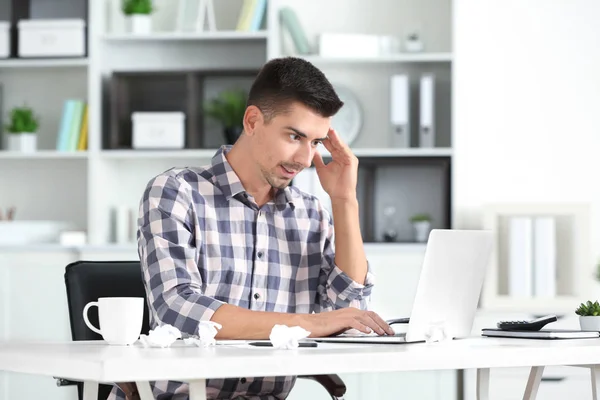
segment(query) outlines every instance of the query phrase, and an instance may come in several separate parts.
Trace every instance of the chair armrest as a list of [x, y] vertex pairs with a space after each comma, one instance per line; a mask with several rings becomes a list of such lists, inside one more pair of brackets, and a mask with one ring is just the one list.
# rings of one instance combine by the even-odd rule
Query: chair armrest
[[58, 387], [69, 386], [77, 385], [78, 382], [62, 378], [53, 377], [56, 381], [56, 384]]
[[308, 379], [314, 380], [323, 386], [328, 392], [331, 396], [336, 397], [343, 397], [346, 392], [346, 387], [342, 379], [338, 375], [334, 374], [329, 374], [325, 375], [313, 375], [299, 376], [299, 378]]

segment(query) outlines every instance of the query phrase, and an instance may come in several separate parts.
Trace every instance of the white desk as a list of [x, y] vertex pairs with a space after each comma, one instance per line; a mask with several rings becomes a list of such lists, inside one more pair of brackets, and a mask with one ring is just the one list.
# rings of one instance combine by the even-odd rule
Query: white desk
[[[0, 370], [65, 378], [85, 382], [84, 399], [97, 399], [98, 382], [137, 382], [142, 400], [151, 399], [149, 380], [174, 380], [190, 382], [190, 400], [205, 400], [205, 378], [283, 375], [292, 375], [457, 369], [478, 369], [478, 399], [488, 399], [489, 377], [490, 368], [563, 365], [591, 366], [600, 365], [600, 339], [554, 341], [483, 338], [474, 338], [443, 343], [390, 345], [319, 344], [319, 348], [301, 348], [290, 350], [279, 350], [263, 347], [216, 346], [205, 348], [186, 346], [180, 341], [168, 349], [144, 348], [137, 344], [129, 347], [108, 346], [101, 342], [44, 343], [20, 342], [0, 342]], [[525, 398], [534, 398], [543, 368], [533, 368]], [[592, 367], [592, 377], [596, 370]]]

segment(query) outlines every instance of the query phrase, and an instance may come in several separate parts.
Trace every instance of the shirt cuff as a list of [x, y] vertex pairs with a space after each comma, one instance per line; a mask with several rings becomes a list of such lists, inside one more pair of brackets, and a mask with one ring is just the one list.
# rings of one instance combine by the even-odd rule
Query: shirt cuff
[[374, 277], [371, 271], [370, 263], [368, 264], [367, 273], [364, 284], [361, 284], [355, 281], [351, 278], [335, 264], [327, 280], [327, 294], [330, 299], [336, 299], [338, 300], [333, 302], [339, 305], [339, 301], [348, 305], [353, 302], [360, 301], [371, 295], [372, 288], [374, 285]]

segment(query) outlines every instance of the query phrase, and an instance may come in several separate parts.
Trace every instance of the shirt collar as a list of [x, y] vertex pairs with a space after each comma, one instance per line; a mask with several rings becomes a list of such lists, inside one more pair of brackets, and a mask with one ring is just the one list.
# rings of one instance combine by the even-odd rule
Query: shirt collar
[[[233, 197], [241, 193], [247, 193], [241, 181], [231, 166], [226, 157], [226, 155], [231, 149], [233, 145], [222, 145], [217, 151], [213, 157], [211, 163], [213, 174], [216, 180], [216, 183], [219, 188], [228, 201]], [[276, 206], [294, 205], [294, 201], [293, 196], [289, 187], [286, 187], [285, 189], [277, 191], [274, 200]]]

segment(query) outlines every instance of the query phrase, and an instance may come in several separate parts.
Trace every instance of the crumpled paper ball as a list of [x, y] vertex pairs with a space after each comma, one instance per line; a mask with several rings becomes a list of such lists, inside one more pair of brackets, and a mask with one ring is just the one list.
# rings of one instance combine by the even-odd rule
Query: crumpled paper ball
[[285, 325], [275, 325], [272, 329], [269, 338], [274, 348], [283, 349], [290, 349], [297, 348], [299, 344], [299, 340], [307, 338], [310, 334], [310, 332], [298, 326], [289, 327]]
[[445, 330], [444, 325], [441, 321], [436, 323], [432, 323], [428, 328], [425, 333], [425, 339], [426, 343], [430, 343], [450, 341], [452, 338], [448, 336]]
[[164, 348], [168, 347], [178, 339], [182, 338], [181, 332], [175, 327], [169, 324], [159, 326], [152, 330], [150, 330], [148, 335], [141, 334], [139, 340], [144, 347], [155, 347]]
[[186, 345], [195, 345], [199, 347], [206, 347], [211, 346], [216, 344], [215, 336], [217, 335], [219, 329], [222, 329], [222, 325], [212, 321], [201, 321], [198, 328], [198, 337], [191, 337], [183, 339]]

